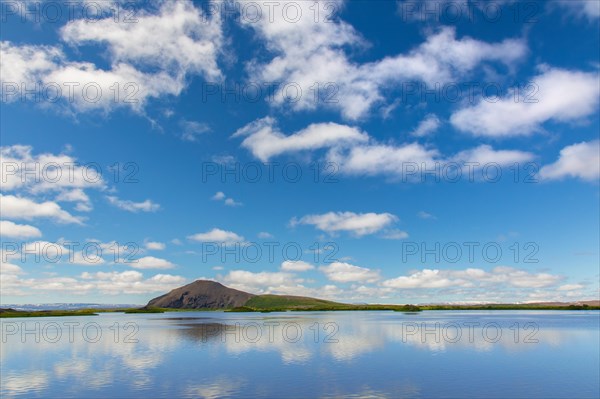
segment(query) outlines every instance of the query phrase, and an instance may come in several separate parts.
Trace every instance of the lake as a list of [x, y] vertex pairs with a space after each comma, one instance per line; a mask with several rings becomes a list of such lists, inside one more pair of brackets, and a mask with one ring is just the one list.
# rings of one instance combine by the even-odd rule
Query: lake
[[374, 311], [370, 312], [296, 312], [274, 313], [175, 312], [160, 314], [133, 314], [107, 313], [91, 317], [69, 317], [2, 319], [1, 397], [100, 397], [107, 398], [201, 397], [326, 398], [343, 397], [362, 398], [411, 397], [538, 398], [600, 398], [600, 311], [425, 311], [414, 314]]

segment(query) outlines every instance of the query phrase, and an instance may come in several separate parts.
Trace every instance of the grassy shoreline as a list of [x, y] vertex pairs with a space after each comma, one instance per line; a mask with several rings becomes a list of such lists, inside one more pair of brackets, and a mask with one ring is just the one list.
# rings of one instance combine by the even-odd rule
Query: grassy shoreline
[[102, 313], [124, 313], [129, 314], [202, 311], [246, 312], [266, 313], [275, 312], [285, 312], [289, 311], [298, 312], [331, 311], [390, 311], [412, 313], [423, 311], [447, 310], [558, 310], [562, 311], [585, 310], [600, 310], [600, 306], [578, 305], [573, 304], [564, 306], [536, 304], [498, 304], [464, 305], [388, 305], [372, 304], [358, 305], [331, 303], [320, 303], [307, 306], [297, 305], [273, 304], [255, 303], [263, 306], [246, 306], [228, 309], [185, 309], [144, 307], [140, 308], [79, 309], [75, 310], [57, 310], [21, 311], [13, 309], [0, 309], [0, 318], [58, 317], [69, 316], [96, 316]]

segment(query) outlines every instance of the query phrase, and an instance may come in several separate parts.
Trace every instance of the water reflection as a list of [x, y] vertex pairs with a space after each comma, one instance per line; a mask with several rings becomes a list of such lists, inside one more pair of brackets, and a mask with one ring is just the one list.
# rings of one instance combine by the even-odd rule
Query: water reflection
[[[486, 397], [531, 396], [597, 397], [599, 393], [599, 312], [425, 312], [413, 315], [388, 312], [285, 313], [268, 315], [194, 312], [176, 318], [169, 314], [147, 315], [106, 314], [93, 318], [57, 318], [42, 320], [38, 331], [29, 319], [2, 319], [1, 397], [12, 397], [36, 395], [70, 397], [100, 396], [153, 397], [185, 396], [190, 397], [400, 397], [465, 396], [465, 389]], [[518, 390], [504, 390], [493, 384], [501, 378], [524, 379]], [[44, 334], [44, 322], [63, 326], [61, 340], [54, 334]], [[69, 331], [63, 323], [74, 323], [80, 323]], [[138, 329], [128, 328], [126, 322], [134, 322]], [[443, 371], [433, 382], [430, 375]], [[568, 359], [578, 359], [578, 364], [569, 363]]]

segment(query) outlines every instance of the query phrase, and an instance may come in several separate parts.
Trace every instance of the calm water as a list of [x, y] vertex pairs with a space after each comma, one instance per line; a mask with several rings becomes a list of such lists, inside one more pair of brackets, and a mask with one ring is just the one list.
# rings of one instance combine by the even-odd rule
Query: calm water
[[522, 311], [464, 312], [454, 311], [411, 314], [388, 312], [281, 313], [242, 313], [192, 312], [135, 315], [105, 314], [95, 317], [70, 317], [35, 319], [2, 319], [1, 374], [1, 397], [8, 397], [204, 397], [208, 398], [229, 397], [305, 398], [310, 397], [401, 397], [596, 398], [600, 396], [600, 355], [599, 312], [532, 312]]

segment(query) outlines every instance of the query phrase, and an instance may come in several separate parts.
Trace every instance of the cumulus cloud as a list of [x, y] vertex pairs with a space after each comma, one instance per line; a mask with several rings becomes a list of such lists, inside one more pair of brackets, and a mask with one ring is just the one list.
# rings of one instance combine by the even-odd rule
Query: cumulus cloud
[[444, 275], [448, 274], [443, 271], [437, 270], [424, 269], [424, 270], [414, 273], [408, 276], [401, 276], [394, 279], [384, 281], [382, 284], [384, 287], [399, 288], [441, 288], [450, 286], [467, 284], [467, 281], [459, 279], [450, 279]]
[[[358, 63], [350, 59], [346, 50], [352, 48], [363, 48], [369, 45], [351, 25], [330, 13], [331, 9], [340, 10], [344, 1], [337, 1], [327, 10], [321, 10], [324, 17], [315, 21], [312, 3], [290, 2], [293, 6], [302, 8], [302, 17], [292, 23], [285, 20], [283, 13], [269, 13], [264, 4], [260, 19], [256, 21], [240, 20], [243, 25], [253, 30], [272, 54], [267, 61], [253, 60], [248, 66], [251, 79], [269, 82], [292, 82], [302, 95], [294, 97], [284, 87], [277, 90], [272, 102], [276, 106], [286, 106], [296, 110], [312, 110], [321, 105], [338, 110], [345, 118], [354, 120], [364, 117], [374, 105], [384, 101], [382, 91], [404, 82], [421, 82], [428, 84], [451, 81], [465, 76], [483, 62], [499, 62], [510, 66], [526, 54], [527, 49], [523, 41], [510, 39], [497, 43], [488, 43], [467, 37], [458, 39], [454, 28], [444, 27], [428, 35], [423, 43], [404, 54], [398, 54], [368, 63]], [[322, 90], [321, 97], [316, 100], [314, 95], [315, 87], [326, 88], [332, 81], [334, 90]], [[315, 5], [322, 8], [324, 4]]]
[[304, 280], [293, 273], [284, 271], [276, 272], [254, 272], [242, 270], [235, 270], [230, 272], [222, 278], [223, 283], [230, 287], [248, 292], [259, 294], [272, 294], [285, 295], [308, 296], [319, 298], [333, 299], [343, 294], [343, 290], [332, 284], [328, 284], [318, 287], [311, 287], [303, 284]]
[[128, 200], [122, 200], [115, 196], [107, 196], [106, 198], [110, 204], [115, 206], [120, 209], [130, 212], [134, 213], [143, 212], [154, 212], [160, 209], [160, 205], [155, 203], [149, 199], [142, 202], [135, 202]]
[[430, 213], [423, 211], [419, 211], [416, 216], [422, 219], [436, 219], [436, 216]]
[[411, 135], [417, 137], [424, 137], [429, 135], [435, 132], [441, 126], [441, 122], [439, 118], [434, 114], [429, 114], [420, 122], [416, 129], [411, 132]]
[[583, 16], [593, 21], [594, 20], [600, 17], [600, 2], [591, 0], [558, 0], [560, 1], [548, 3], [549, 5], [562, 7], [566, 9], [579, 16]]
[[340, 232], [349, 232], [358, 237], [375, 233], [392, 224], [399, 220], [396, 216], [389, 213], [365, 213], [343, 212], [330, 212], [323, 214], [318, 214], [306, 215], [299, 219], [292, 219], [290, 223], [292, 226], [299, 225], [312, 225], [316, 228], [325, 232], [332, 234]]
[[592, 115], [597, 111], [600, 94], [600, 89], [598, 73], [590, 73], [553, 68], [548, 68], [532, 79], [531, 86], [533, 93], [529, 91], [518, 93], [516, 89], [497, 101], [481, 100], [477, 104], [464, 107], [453, 113], [450, 119], [453, 126], [458, 129], [476, 136], [505, 137], [523, 135], [528, 135], [541, 130], [541, 125], [547, 121], [562, 122], [570, 122], [577, 121]]
[[272, 157], [284, 153], [318, 149], [366, 141], [369, 137], [356, 128], [334, 123], [320, 123], [312, 124], [307, 127], [288, 136], [284, 135], [277, 127], [275, 119], [268, 117], [255, 121], [236, 131], [232, 137], [245, 137], [242, 143], [243, 147], [251, 151], [255, 157], [263, 161], [267, 161]]
[[197, 233], [186, 237], [190, 240], [200, 242], [208, 242], [230, 244], [244, 242], [244, 237], [237, 234], [231, 231], [228, 231], [217, 228], [213, 228], [213, 229], [207, 232], [203, 233]]
[[59, 192], [55, 201], [76, 202], [83, 207], [91, 207], [90, 200], [84, 190], [90, 188], [102, 190], [106, 187], [106, 183], [96, 168], [83, 164], [74, 157], [64, 153], [57, 154], [47, 153], [34, 154], [32, 146], [22, 145], [0, 146], [0, 161], [3, 187], [3, 191], [22, 191], [33, 195]]
[[146, 256], [141, 258], [129, 261], [127, 263], [128, 266], [138, 269], [170, 269], [175, 267], [175, 265], [169, 261], [161, 258], [157, 258], [152, 256]]
[[214, 200], [224, 200], [226, 197], [224, 193], [220, 191], [219, 191], [211, 198]]
[[461, 270], [451, 270], [425, 269], [413, 272], [408, 275], [386, 280], [380, 284], [384, 287], [398, 289], [413, 289], [461, 287], [486, 287], [504, 285], [521, 288], [540, 288], [552, 286], [563, 280], [561, 276], [554, 275], [547, 273], [533, 273], [523, 270], [519, 270], [511, 267], [499, 266], [494, 268], [489, 272], [482, 269], [472, 268]]
[[451, 161], [462, 163], [468, 163], [480, 166], [492, 164], [497, 164], [501, 166], [508, 166], [516, 163], [520, 163], [530, 161], [534, 158], [533, 154], [528, 152], [517, 150], [495, 150], [489, 145], [479, 145], [481, 146], [459, 152], [451, 158]]
[[[57, 94], [57, 103], [79, 112], [98, 110], [106, 112], [116, 107], [129, 107], [140, 113], [149, 99], [169, 95], [179, 95], [187, 84], [186, 79], [189, 74], [201, 74], [207, 79], [221, 80], [222, 76], [217, 64], [217, 58], [221, 51], [222, 37], [220, 14], [207, 15], [190, 1], [163, 2], [155, 11], [139, 10], [135, 23], [115, 23], [112, 15], [102, 19], [81, 18], [69, 22], [61, 30], [61, 39], [71, 46], [92, 45], [107, 45], [110, 68], [100, 69], [95, 63], [69, 60], [59, 46], [15, 45], [7, 41], [1, 42], [0, 53], [4, 101], [18, 101], [18, 88], [22, 84], [59, 88], [53, 95]], [[63, 95], [70, 87], [75, 87], [71, 96]], [[154, 37], [150, 42], [147, 37]]]
[[242, 203], [237, 201], [230, 197], [227, 197], [224, 192], [219, 191], [212, 196], [212, 199], [217, 201], [221, 201], [227, 206], [234, 207], [241, 206], [244, 204]]
[[323, 272], [330, 281], [342, 283], [354, 282], [371, 283], [378, 281], [380, 277], [379, 271], [377, 271], [343, 262], [334, 262], [326, 266], [319, 267], [319, 270]]
[[18, 238], [22, 239], [31, 238], [37, 238], [43, 236], [40, 230], [34, 226], [22, 224], [17, 224], [10, 221], [2, 220], [0, 222], [0, 236], [7, 238]]
[[207, 124], [195, 121], [182, 120], [179, 124], [181, 131], [180, 137], [184, 141], [194, 142], [197, 141], [199, 136], [211, 131], [211, 128]]
[[223, 277], [223, 283], [234, 288], [251, 292], [262, 292], [269, 289], [269, 287], [275, 287], [286, 286], [303, 280], [297, 278], [293, 273], [285, 272], [253, 272], [242, 270], [233, 270]]
[[64, 259], [70, 258], [72, 257], [71, 250], [61, 243], [59, 242], [51, 242], [39, 240], [20, 244], [15, 247], [11, 245], [6, 247], [2, 253], [3, 261], [6, 261], [10, 259], [18, 259], [22, 262], [33, 261], [38, 263], [42, 261], [50, 263], [56, 263]]
[[64, 210], [56, 203], [51, 201], [47, 201], [40, 203], [34, 201], [27, 198], [0, 194], [0, 201], [2, 204], [2, 217], [9, 219], [17, 219], [32, 220], [38, 218], [47, 218], [55, 221], [59, 223], [64, 223], [83, 224], [83, 219], [72, 215], [68, 212]]
[[407, 232], [397, 229], [392, 229], [390, 230], [385, 232], [382, 237], [386, 239], [394, 240], [398, 240], [405, 239], [409, 237], [409, 235]]
[[298, 260], [294, 261], [290, 260], [287, 260], [281, 263], [281, 270], [291, 272], [302, 272], [310, 270], [315, 269], [315, 266], [309, 263], [302, 261]]
[[61, 29], [61, 36], [66, 43], [74, 45], [91, 44], [106, 44], [113, 63], [123, 62], [141, 67], [157, 67], [163, 70], [173, 70], [203, 74], [208, 79], [220, 79], [221, 73], [217, 64], [217, 57], [221, 51], [222, 37], [220, 14], [206, 15], [201, 8], [195, 7], [191, 1], [163, 2], [157, 12], [153, 13], [142, 9], [137, 12], [135, 23], [114, 23], [114, 18], [94, 19], [85, 18], [71, 21]]
[[[405, 181], [425, 181], [427, 171], [435, 171], [436, 178], [441, 178], [443, 169], [447, 166], [452, 168], [459, 167], [468, 163], [473, 170], [481, 168], [492, 163], [502, 166], [508, 166], [518, 162], [530, 161], [535, 157], [532, 153], [516, 150], [497, 150], [488, 145], [483, 145], [462, 151], [449, 157], [443, 157], [437, 149], [422, 145], [418, 143], [400, 145], [384, 144], [358, 145], [347, 150], [332, 149], [327, 155], [327, 160], [334, 163], [338, 166], [341, 173], [350, 175], [389, 176], [401, 178]], [[465, 175], [471, 169], [466, 169]]]
[[[24, 272], [21, 267], [18, 266], [7, 262], [1, 259], [0, 260], [0, 281], [7, 276], [14, 276], [22, 274], [24, 274]], [[4, 256], [1, 257], [4, 258]]]
[[545, 166], [540, 169], [540, 178], [548, 180], [568, 178], [579, 178], [583, 180], [596, 181], [600, 178], [600, 140], [593, 140], [595, 141], [577, 143], [563, 148], [560, 152], [559, 158], [553, 163]]
[[89, 196], [81, 189], [77, 188], [66, 191], [61, 191], [57, 197], [56, 196], [56, 201], [63, 202], [76, 202], [76, 206], [75, 209], [82, 212], [90, 212], [93, 208]]
[[557, 290], [562, 291], [570, 291], [583, 289], [585, 287], [581, 284], [566, 284], [558, 287]]
[[161, 242], [149, 241], [145, 243], [145, 245], [146, 249], [151, 250], [164, 250], [166, 247], [167, 246], [163, 243]]
[[164, 274], [157, 274], [144, 280], [142, 273], [135, 271], [127, 271], [123, 272], [104, 272], [90, 273], [86, 272], [81, 275], [81, 279], [78, 284], [89, 284], [89, 290], [96, 290], [102, 293], [111, 294], [141, 294], [159, 292], [163, 293], [182, 285], [186, 282], [186, 279], [180, 276]]
[[68, 263], [76, 265], [87, 266], [97, 266], [107, 263], [99, 254], [93, 253], [73, 252], [75, 253], [70, 254], [69, 258]]
[[336, 163], [342, 173], [353, 175], [396, 175], [400, 176], [404, 175], [409, 167], [419, 167], [422, 165], [433, 165], [440, 157], [439, 150], [416, 143], [400, 144], [402, 145], [384, 144], [380, 144], [358, 145], [346, 150], [345, 149], [335, 148], [328, 152], [327, 157], [328, 162]]
[[[532, 153], [516, 150], [497, 150], [488, 145], [483, 145], [465, 150], [451, 156], [443, 156], [435, 147], [414, 142], [398, 144], [391, 143], [381, 144], [367, 134], [349, 126], [325, 124], [313, 125], [287, 136], [277, 130], [275, 121], [270, 117], [253, 122], [240, 130], [233, 136], [246, 136], [241, 145], [250, 150], [259, 160], [266, 161], [275, 155], [327, 148], [325, 162], [336, 165], [336, 170], [347, 175], [390, 176], [396, 178], [401, 177], [409, 181], [419, 181], [419, 175], [422, 181], [425, 175], [419, 171], [436, 170], [439, 178], [444, 167], [450, 163], [462, 165], [470, 162], [470, 168], [477, 169], [491, 163], [506, 166], [519, 162], [529, 161], [535, 157]], [[318, 131], [318, 134], [309, 133]]]
[[98, 293], [111, 295], [128, 294], [134, 294], [163, 293], [180, 286], [187, 282], [184, 277], [165, 274], [158, 274], [145, 279], [141, 272], [131, 270], [123, 272], [100, 272], [92, 273], [86, 272], [77, 277], [26, 278], [13, 275], [1, 275], [0, 284], [3, 295], [37, 295], [47, 293], [59, 292], [64, 294], [83, 295]]
[[[6, 102], [21, 101], [18, 88], [24, 83], [29, 87], [48, 87], [51, 91], [37, 93], [41, 103], [46, 105], [59, 104], [79, 112], [100, 110], [105, 112], [117, 107], [129, 107], [140, 112], [150, 98], [157, 98], [164, 95], [177, 95], [185, 88], [183, 78], [170, 76], [167, 72], [144, 73], [125, 63], [114, 64], [109, 70], [99, 69], [94, 63], [69, 61], [60, 49], [55, 47], [28, 45], [18, 46], [4, 40], [0, 45], [3, 75], [1, 80], [3, 89], [2, 100]], [[32, 58], [38, 60], [47, 60], [44, 62], [38, 61], [32, 65], [45, 65], [45, 69], [29, 67], [29, 62]], [[18, 65], [25, 65], [25, 69], [17, 70]]]

